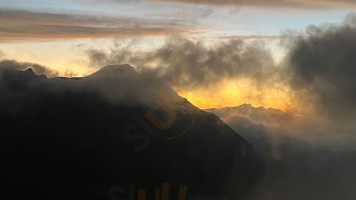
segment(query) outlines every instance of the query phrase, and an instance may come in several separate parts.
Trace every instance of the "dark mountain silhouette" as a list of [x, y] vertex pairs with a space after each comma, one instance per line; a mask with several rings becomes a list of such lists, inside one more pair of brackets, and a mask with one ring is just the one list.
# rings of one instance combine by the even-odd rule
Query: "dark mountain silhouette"
[[179, 185], [186, 185], [188, 189], [188, 200], [199, 195], [219, 198], [243, 199], [248, 197], [262, 172], [262, 168], [258, 158], [251, 145], [213, 114], [200, 110], [181, 97], [170, 87], [151, 76], [138, 73], [130, 65], [106, 66], [91, 76], [80, 78], [51, 78], [36, 75], [31, 69], [24, 71], [16, 71], [9, 69], [0, 69], [0, 143], [2, 163], [0, 169], [0, 180], [5, 186], [0, 190], [2, 199], [128, 199], [138, 198], [137, 189], [146, 189], [146, 199], [154, 199], [154, 189], [161, 188], [163, 182], [171, 183], [169, 199], [177, 199]]

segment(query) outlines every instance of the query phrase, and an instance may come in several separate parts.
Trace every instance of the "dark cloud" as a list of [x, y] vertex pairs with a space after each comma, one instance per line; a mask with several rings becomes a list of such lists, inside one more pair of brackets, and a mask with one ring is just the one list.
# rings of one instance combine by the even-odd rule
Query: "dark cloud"
[[[291, 49], [285, 61], [286, 70], [280, 71], [278, 79], [291, 88], [296, 98], [303, 102], [304, 115], [296, 117], [290, 113], [285, 113], [271, 109], [254, 108], [250, 105], [243, 105], [233, 108], [214, 109], [208, 110], [215, 113], [267, 157], [267, 172], [256, 189], [253, 200], [266, 199], [276, 200], [283, 199], [304, 199], [308, 200], [319, 199], [331, 200], [338, 199], [353, 199], [356, 194], [353, 189], [355, 185], [356, 177], [352, 170], [356, 167], [356, 135], [355, 118], [356, 86], [355, 71], [356, 61], [354, 57], [356, 50], [356, 19], [355, 14], [349, 14], [342, 25], [309, 26], [304, 34], [296, 34], [286, 37], [286, 47]], [[309, 110], [309, 106], [313, 106], [315, 110]]]
[[193, 28], [188, 26], [168, 21], [160, 20], [161, 21], [127, 18], [120, 18], [86, 15], [62, 14], [30, 12], [24, 11], [6, 10], [0, 9], [0, 20], [0, 40], [13, 40], [36, 39], [64, 39], [87, 38], [102, 38], [125, 37], [133, 37], [160, 36], [173, 34], [187, 33], [194, 30]]
[[183, 38], [172, 38], [167, 40], [165, 44], [156, 50], [149, 52], [142, 52], [133, 50], [128, 47], [117, 47], [113, 48], [109, 51], [93, 49], [86, 50], [91, 66], [102, 66], [111, 63], [117, 63], [126, 62], [134, 65], [144, 73], [149, 73], [154, 74], [160, 78], [174, 85], [178, 85], [187, 89], [213, 85], [225, 79], [244, 78], [250, 79], [257, 85], [262, 87], [268, 83], [274, 77], [275, 71], [280, 70], [275, 67], [274, 62], [270, 53], [264, 46], [263, 42], [257, 40], [253, 43], [248, 44], [242, 40], [229, 40], [210, 46], [205, 45], [202, 41], [194, 41]]
[[[265, 177], [261, 179], [260, 184], [255, 191], [255, 199], [272, 199], [276, 200], [283, 199], [353, 199], [355, 195], [354, 189], [356, 177], [352, 170], [356, 167], [356, 154], [355, 146], [356, 142], [355, 127], [356, 78], [356, 61], [354, 57], [356, 50], [356, 19], [355, 14], [349, 14], [341, 25], [308, 26], [305, 34], [296, 34], [288, 37], [286, 47], [291, 49], [284, 63], [286, 67], [277, 77], [286, 85], [292, 88], [293, 96], [303, 102], [305, 114], [298, 117], [290, 114], [262, 108], [254, 108], [250, 105], [244, 105], [234, 108], [228, 108], [209, 110], [219, 116], [236, 131], [245, 138], [265, 155], [270, 158], [267, 162], [269, 166]], [[309, 106], [313, 106], [315, 110], [309, 110]]]
[[310, 116], [305, 116], [302, 118], [296, 118], [289, 114], [275, 109], [255, 108], [248, 104], [244, 104], [239, 106], [219, 109], [211, 109], [207, 110], [214, 113], [218, 116], [249, 142], [263, 155], [267, 165], [266, 174], [261, 180], [254, 193], [255, 195], [251, 200], [264, 200], [303, 199], [307, 200], [320, 199], [333, 200], [341, 198], [344, 199], [352, 199], [356, 194], [353, 189], [355, 185], [356, 176], [353, 172], [356, 165], [356, 152], [355, 145], [356, 141], [353, 135], [355, 127], [341, 128], [333, 120], [325, 121], [319, 117], [316, 119]]
[[36, 74], [41, 75], [45, 75], [48, 77], [57, 77], [59, 74], [59, 72], [53, 69], [43, 66], [37, 64], [29, 63], [21, 63], [14, 60], [4, 60], [0, 61], [0, 69], [15, 70], [23, 71], [28, 69], [31, 68]]
[[289, 55], [289, 61], [292, 72], [291, 80], [291, 84], [293, 88], [298, 90], [301, 94], [306, 93], [308, 99], [318, 107], [320, 112], [336, 116], [346, 115], [354, 111], [356, 107], [356, 81], [355, 77], [356, 73], [356, 61], [355, 57], [356, 51], [356, 14], [349, 14], [346, 18], [344, 24], [340, 26], [333, 25], [321, 27], [315, 26], [309, 26], [307, 29], [307, 35], [299, 37], [295, 42]]

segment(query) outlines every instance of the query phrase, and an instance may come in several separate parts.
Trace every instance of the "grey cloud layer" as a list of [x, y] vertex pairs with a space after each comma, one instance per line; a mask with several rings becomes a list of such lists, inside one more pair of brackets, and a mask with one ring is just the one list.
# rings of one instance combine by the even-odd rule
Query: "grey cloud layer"
[[[310, 116], [306, 116], [302, 118], [295, 118], [278, 110], [273, 109], [255, 108], [247, 104], [236, 107], [219, 109], [212, 109], [208, 111], [215, 113], [256, 148], [262, 154], [266, 157], [270, 157], [273, 161], [267, 165], [266, 173], [257, 187], [254, 192], [255, 196], [252, 200], [262, 200], [303, 199], [307, 200], [322, 199], [328, 200], [341, 199], [352, 199], [355, 194], [353, 189], [356, 176], [353, 172], [356, 166], [355, 137], [349, 137], [355, 128], [343, 129], [337, 128], [337, 123], [332, 120], [320, 123]], [[343, 132], [348, 134], [347, 139], [340, 143]], [[347, 142], [352, 145], [347, 146]]]
[[134, 37], [155, 36], [184, 33], [186, 33], [193, 30], [193, 28], [184, 25], [176, 24], [162, 20], [163, 21], [125, 18], [102, 17], [85, 15], [57, 14], [51, 13], [37, 13], [24, 11], [4, 10], [0, 10], [0, 40], [12, 40], [35, 39], [65, 39], [107, 37]]
[[153, 73], [165, 80], [174, 84], [188, 88], [207, 86], [218, 83], [222, 80], [234, 78], [248, 78], [254, 81], [255, 85], [263, 85], [273, 77], [276, 70], [272, 57], [268, 51], [263, 46], [263, 42], [257, 42], [253, 44], [247, 44], [241, 40], [229, 40], [212, 47], [208, 47], [201, 42], [196, 42], [182, 38], [173, 38], [167, 40], [163, 46], [151, 52], [147, 52], [131, 51], [128, 47], [112, 48], [109, 52], [92, 49], [86, 51], [92, 66], [102, 66], [111, 63], [129, 63], [134, 65], [141, 69], [145, 73]]
[[3, 70], [3, 69], [10, 70], [16, 70], [23, 71], [28, 69], [31, 68], [36, 74], [41, 75], [45, 75], [48, 77], [57, 77], [59, 74], [59, 72], [53, 69], [43, 66], [37, 64], [29, 63], [20, 63], [14, 60], [3, 60], [1, 61], [0, 62], [0, 69]]
[[320, 108], [320, 111], [339, 116], [352, 112], [356, 107], [356, 81], [355, 77], [356, 73], [356, 61], [355, 57], [356, 53], [356, 14], [349, 14], [346, 18], [343, 26], [332, 26], [324, 27], [310, 26], [307, 30], [308, 35], [297, 40], [290, 53], [289, 60], [292, 72], [291, 83], [292, 87], [300, 91], [306, 91], [310, 98], [316, 99], [314, 103]]

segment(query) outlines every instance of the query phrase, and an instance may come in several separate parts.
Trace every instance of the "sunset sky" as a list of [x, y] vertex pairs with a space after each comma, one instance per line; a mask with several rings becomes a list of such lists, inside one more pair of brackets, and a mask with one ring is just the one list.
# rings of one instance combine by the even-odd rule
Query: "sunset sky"
[[[302, 102], [295, 99], [290, 87], [278, 79], [270, 78], [278, 71], [283, 71], [290, 45], [286, 45], [284, 39], [305, 33], [310, 25], [321, 27], [331, 24], [341, 25], [347, 15], [356, 9], [356, 2], [352, 0], [304, 0], [300, 1], [294, 0], [285, 1], [279, 0], [266, 1], [258, 0], [116, 0], [49, 0], [45, 1], [35, 0], [1, 0], [0, 5], [0, 59], [8, 59], [39, 64], [57, 70], [60, 76], [87, 76], [107, 64], [129, 63], [138, 70], [162, 68], [178, 93], [200, 108], [235, 106], [245, 103], [250, 103], [255, 106], [262, 106], [295, 111]], [[239, 63], [250, 67], [242, 70], [220, 70], [220, 61], [210, 61], [206, 76], [196, 75], [204, 71], [189, 71], [188, 68], [206, 69], [203, 61], [202, 66], [190, 65], [185, 54], [190, 47], [194, 58], [212, 60], [219, 55], [227, 55], [225, 59], [232, 59], [230, 69], [234, 62], [232, 50], [237, 51], [240, 56]], [[242, 50], [226, 46], [239, 39], [243, 41]], [[158, 52], [169, 49], [173, 53], [178, 53], [174, 60]], [[204, 80], [194, 82], [195, 76]], [[214, 77], [214, 70], [221, 74]], [[255, 67], [262, 71], [249, 70]], [[179, 46], [186, 43], [187, 47]]]

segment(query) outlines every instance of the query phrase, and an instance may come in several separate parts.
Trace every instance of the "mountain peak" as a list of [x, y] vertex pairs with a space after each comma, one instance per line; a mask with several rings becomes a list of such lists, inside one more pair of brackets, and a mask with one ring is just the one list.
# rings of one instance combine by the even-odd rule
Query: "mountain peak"
[[34, 73], [32, 68], [29, 68], [25, 70], [25, 72], [32, 73]]
[[108, 65], [102, 68], [90, 76], [97, 77], [117, 76], [130, 76], [137, 75], [138, 73], [135, 69], [135, 68], [128, 64], [121, 64], [117, 65]]

